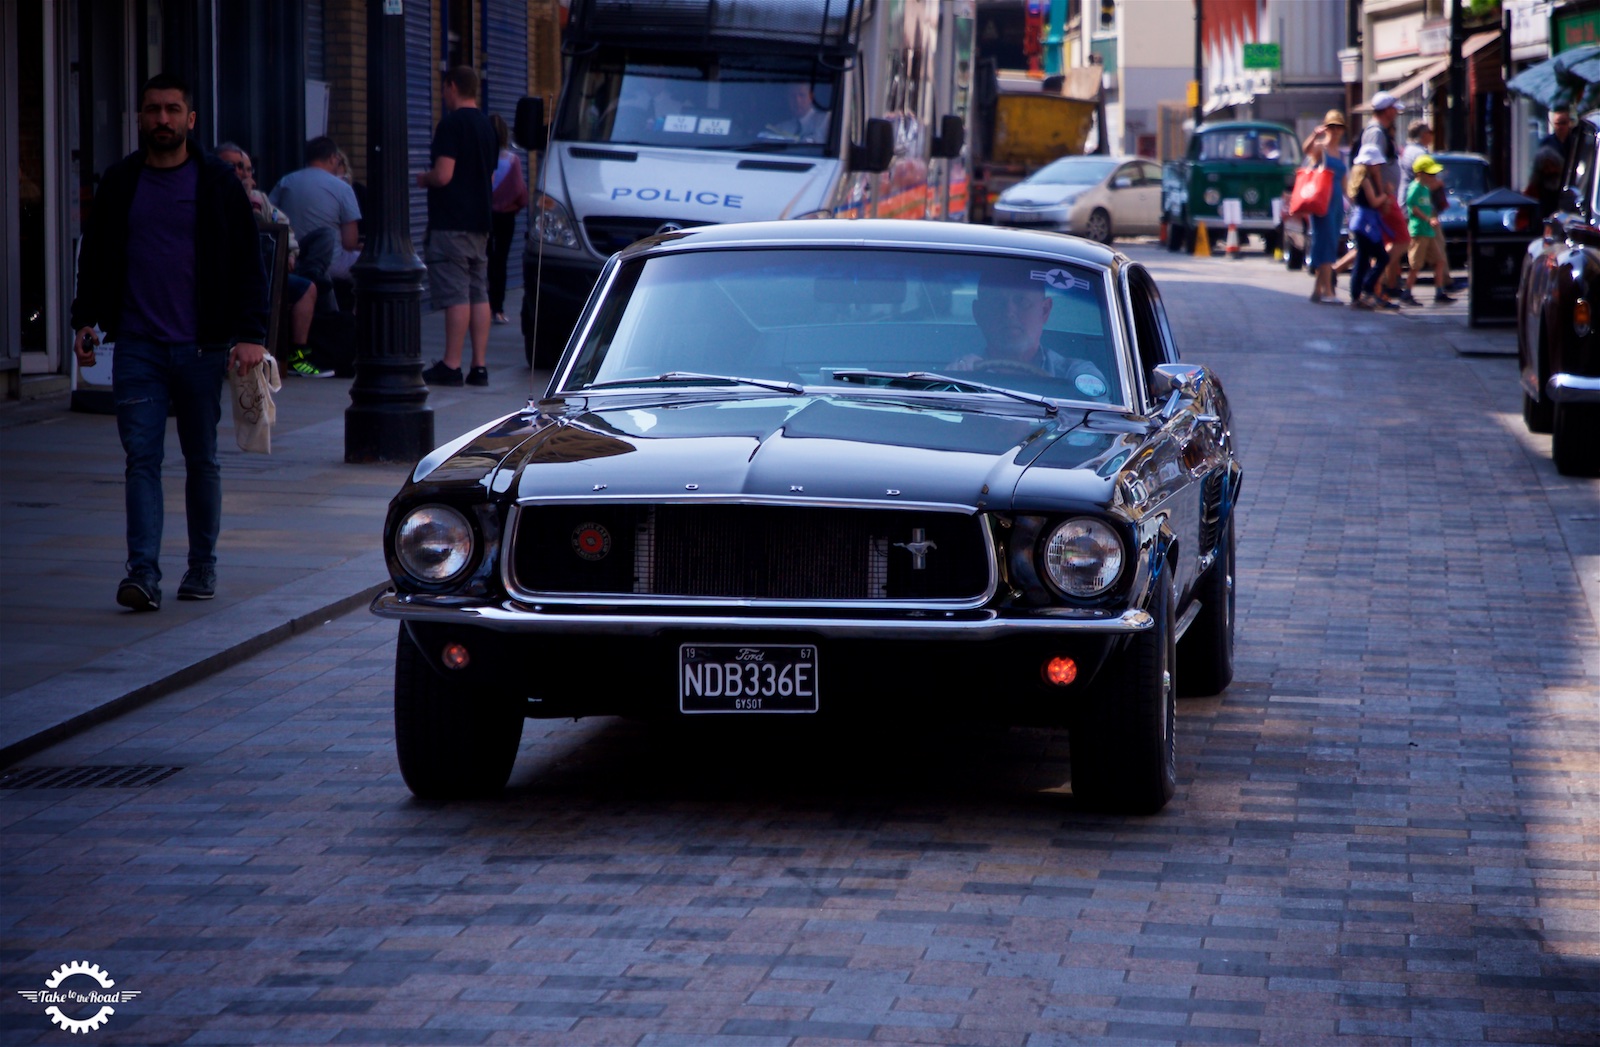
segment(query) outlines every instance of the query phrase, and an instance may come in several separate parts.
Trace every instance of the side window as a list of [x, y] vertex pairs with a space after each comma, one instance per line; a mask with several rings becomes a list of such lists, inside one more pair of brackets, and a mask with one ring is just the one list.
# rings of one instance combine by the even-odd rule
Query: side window
[[1128, 188], [1136, 186], [1140, 183], [1140, 169], [1136, 163], [1130, 163], [1122, 166], [1116, 170], [1111, 183], [1113, 188]]
[[1160, 185], [1162, 181], [1162, 169], [1160, 165], [1148, 162], [1142, 162], [1140, 165], [1144, 175], [1144, 179], [1147, 184]]
[[1169, 326], [1158, 292], [1153, 282], [1142, 268], [1132, 268], [1128, 276], [1129, 303], [1141, 374], [1144, 378], [1145, 389], [1149, 387], [1149, 375], [1155, 366], [1178, 360], [1172, 345]]

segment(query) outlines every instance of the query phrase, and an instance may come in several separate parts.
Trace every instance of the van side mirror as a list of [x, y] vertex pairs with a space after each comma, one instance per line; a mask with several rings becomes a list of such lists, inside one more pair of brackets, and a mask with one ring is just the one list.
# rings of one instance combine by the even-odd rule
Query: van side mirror
[[526, 96], [519, 100], [516, 108], [513, 131], [513, 139], [518, 146], [529, 151], [539, 151], [544, 149], [547, 138], [547, 129], [545, 125], [544, 100], [540, 97]]
[[937, 158], [953, 159], [959, 156], [964, 145], [964, 120], [959, 116], [948, 114], [941, 118], [939, 134], [935, 136], [932, 146], [932, 157]]
[[894, 130], [891, 122], [883, 118], [869, 118], [866, 122], [863, 142], [850, 144], [850, 160], [852, 168], [865, 172], [880, 172], [888, 170], [893, 158], [894, 144]]

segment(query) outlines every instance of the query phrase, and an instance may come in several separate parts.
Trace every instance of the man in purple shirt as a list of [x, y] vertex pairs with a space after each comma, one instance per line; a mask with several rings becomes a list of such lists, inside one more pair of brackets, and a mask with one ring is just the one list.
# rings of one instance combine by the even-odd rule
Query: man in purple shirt
[[180, 80], [162, 73], [148, 81], [140, 93], [140, 149], [105, 171], [80, 247], [77, 297], [73, 303], [74, 351], [80, 366], [93, 366], [98, 327], [114, 345], [113, 390], [119, 434], [126, 455], [127, 575], [116, 592], [117, 603], [136, 611], [158, 611], [163, 507], [161, 469], [170, 404], [185, 461], [188, 568], [178, 588], [179, 599], [211, 600], [216, 590], [216, 544], [220, 529], [221, 485], [216, 432], [221, 413], [221, 384], [230, 364], [246, 372], [262, 361], [267, 323], [267, 289], [255, 224], [245, 191], [229, 165], [203, 153], [189, 137], [196, 121], [190, 93]]

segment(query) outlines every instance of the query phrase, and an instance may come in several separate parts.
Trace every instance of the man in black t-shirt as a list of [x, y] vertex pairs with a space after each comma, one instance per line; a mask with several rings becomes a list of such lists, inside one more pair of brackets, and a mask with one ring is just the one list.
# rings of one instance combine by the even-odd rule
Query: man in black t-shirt
[[[446, 114], [437, 127], [431, 144], [431, 168], [417, 176], [417, 184], [427, 189], [428, 229], [425, 257], [434, 307], [446, 311], [446, 345], [443, 359], [424, 371], [425, 381], [436, 386], [487, 385], [486, 351], [491, 319], [487, 278], [488, 240], [492, 226], [492, 178], [498, 158], [498, 139], [488, 118], [479, 107], [479, 77], [470, 67], [457, 66], [443, 76], [442, 97]], [[473, 363], [464, 380], [460, 366], [464, 341], [470, 329]]]

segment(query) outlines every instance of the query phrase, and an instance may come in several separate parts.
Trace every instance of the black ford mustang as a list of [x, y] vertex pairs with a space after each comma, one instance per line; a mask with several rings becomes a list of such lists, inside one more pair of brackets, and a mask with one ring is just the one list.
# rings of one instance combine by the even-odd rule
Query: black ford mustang
[[610, 261], [543, 398], [437, 450], [419, 464], [390, 507], [384, 540], [395, 588], [374, 601], [375, 614], [400, 619], [395, 692], [400, 769], [417, 796], [450, 797], [497, 791], [510, 777], [524, 718], [592, 715], [843, 718], [869, 712], [986, 717], [1069, 730], [1073, 793], [1098, 806], [1138, 812], [1159, 811], [1175, 789], [1174, 693], [1217, 694], [1232, 679], [1235, 505], [1240, 484], [1224, 390], [1207, 368], [1181, 363], [1155, 284], [1141, 266], [1099, 245], [1062, 235], [923, 222], [815, 221], [706, 227], [642, 240]]

